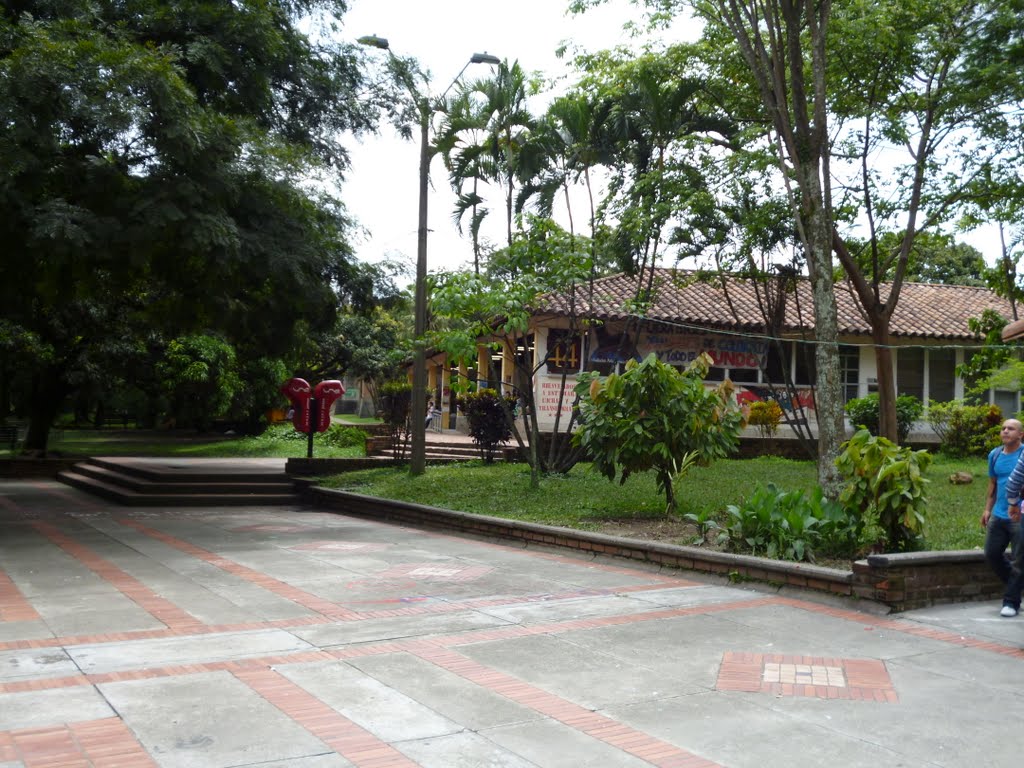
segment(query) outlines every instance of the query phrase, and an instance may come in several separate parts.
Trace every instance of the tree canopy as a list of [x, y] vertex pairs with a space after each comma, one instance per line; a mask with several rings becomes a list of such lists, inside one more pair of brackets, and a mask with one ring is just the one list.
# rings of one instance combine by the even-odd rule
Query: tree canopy
[[113, 347], [139, 348], [196, 332], [219, 337], [250, 358], [285, 354], [300, 334], [332, 326], [337, 310], [337, 292], [354, 274], [344, 208], [314, 181], [338, 177], [348, 161], [339, 136], [373, 129], [381, 110], [398, 101], [365, 78], [358, 49], [311, 37], [299, 28], [301, 17], [337, 18], [346, 8], [337, 0], [207, 2], [194, 0], [171, 4], [145, 0], [98, 4], [77, 0], [6, 2], [0, 16], [0, 200], [4, 212], [0, 232], [8, 255], [0, 264], [0, 299], [6, 320], [0, 328], [0, 374], [13, 399], [30, 417], [28, 448], [44, 449], [49, 425], [67, 395], [99, 373], [88, 361], [119, 358]]

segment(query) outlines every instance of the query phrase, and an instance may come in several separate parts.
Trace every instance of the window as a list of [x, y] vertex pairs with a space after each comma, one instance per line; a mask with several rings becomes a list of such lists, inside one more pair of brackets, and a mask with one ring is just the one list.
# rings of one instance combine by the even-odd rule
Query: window
[[924, 385], [925, 357], [925, 350], [921, 348], [908, 347], [898, 349], [896, 353], [896, 386], [898, 395], [910, 395], [923, 402], [925, 398]]
[[933, 349], [928, 351], [928, 399], [940, 402], [947, 402], [955, 399], [955, 380], [956, 354], [954, 349]]
[[816, 372], [815, 349], [814, 345], [810, 343], [798, 343], [796, 345], [796, 368], [794, 384], [801, 386], [813, 386], [816, 382]]
[[840, 345], [839, 350], [841, 374], [844, 403], [859, 396], [859, 369], [860, 351], [858, 347], [847, 345]]
[[1004, 418], [1016, 417], [1021, 409], [1021, 404], [1020, 393], [1016, 391], [1000, 390], [998, 389], [994, 391], [994, 404], [998, 406], [1001, 410]]

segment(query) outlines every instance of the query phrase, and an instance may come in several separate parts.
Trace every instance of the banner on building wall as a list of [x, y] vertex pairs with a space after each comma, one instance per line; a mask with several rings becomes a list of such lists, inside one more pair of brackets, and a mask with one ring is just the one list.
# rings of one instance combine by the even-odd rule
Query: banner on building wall
[[553, 422], [559, 410], [559, 405], [561, 401], [561, 413], [564, 420], [571, 416], [574, 397], [575, 376], [567, 378], [564, 395], [560, 398], [562, 390], [562, 380], [560, 376], [555, 378], [540, 378], [538, 388], [536, 403], [538, 419], [547, 422]]
[[[813, 394], [811, 388], [802, 388], [795, 390], [792, 397], [787, 396], [784, 391], [773, 391], [769, 388], [752, 385], [736, 385], [736, 398], [740, 404], [749, 404], [755, 402], [774, 399], [793, 418], [815, 417]], [[543, 428], [551, 429], [559, 410], [559, 394], [561, 390], [561, 377], [538, 378], [536, 403], [539, 424]], [[567, 424], [572, 412], [574, 398], [575, 377], [567, 377], [564, 396], [561, 401], [561, 429]], [[718, 387], [717, 383], [706, 383], [707, 388]]]
[[714, 367], [737, 369], [759, 369], [766, 365], [769, 346], [768, 342], [734, 336], [707, 334], [687, 334], [643, 332], [635, 335], [635, 341], [629, 338], [624, 340], [609, 334], [608, 338], [600, 340], [591, 357], [591, 361], [597, 363], [617, 363], [632, 359], [642, 360], [653, 352], [660, 361], [673, 365], [684, 366], [695, 360], [701, 352], [707, 352], [712, 358]]

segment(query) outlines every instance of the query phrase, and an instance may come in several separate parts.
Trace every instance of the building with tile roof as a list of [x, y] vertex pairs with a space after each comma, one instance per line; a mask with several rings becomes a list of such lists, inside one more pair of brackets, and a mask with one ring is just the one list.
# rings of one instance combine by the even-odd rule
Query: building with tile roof
[[[704, 350], [717, 362], [709, 374], [709, 383], [729, 378], [738, 386], [740, 400], [777, 399], [784, 409], [813, 423], [814, 319], [810, 283], [802, 276], [789, 279], [784, 301], [775, 305], [776, 328], [769, 330], [764, 319], [772, 304], [760, 283], [739, 277], [701, 276], [694, 273], [661, 268], [655, 272], [649, 296], [641, 307], [637, 301], [637, 279], [621, 273], [595, 281], [592, 292], [586, 287], [541, 297], [534, 308], [530, 335], [519, 343], [520, 353], [533, 355], [537, 406], [542, 425], [551, 426], [560, 401], [563, 415], [571, 409], [571, 396], [559, 398], [564, 373], [568, 394], [586, 359], [591, 368], [609, 372], [631, 358], [642, 358], [653, 352], [666, 361], [683, 366]], [[1011, 304], [986, 288], [954, 285], [904, 283], [890, 326], [898, 394], [910, 394], [924, 401], [946, 401], [965, 397], [965, 383], [954, 370], [982, 346], [982, 339], [969, 329], [969, 321], [988, 309], [1012, 319]], [[845, 401], [877, 390], [875, 354], [870, 329], [850, 286], [842, 281], [836, 287], [840, 351]], [[508, 351], [489, 360], [482, 354], [470, 376], [493, 386], [500, 380], [511, 387], [515, 375]], [[987, 398], [1009, 415], [1020, 411], [1020, 392], [991, 390]], [[598, 320], [584, 343], [569, 330], [572, 317]], [[780, 388], [787, 367], [797, 389], [787, 393]]]

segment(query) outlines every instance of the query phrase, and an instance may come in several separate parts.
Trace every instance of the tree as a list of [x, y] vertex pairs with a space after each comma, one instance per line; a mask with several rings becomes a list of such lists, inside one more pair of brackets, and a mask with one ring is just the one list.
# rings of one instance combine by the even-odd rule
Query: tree
[[[555, 291], [574, 297], [585, 291], [593, 275], [589, 243], [586, 238], [571, 236], [550, 220], [530, 219], [526, 230], [515, 235], [511, 248], [493, 255], [487, 271], [480, 276], [468, 270], [437, 275], [432, 294], [432, 311], [435, 321], [432, 344], [448, 355], [449, 360], [474, 361], [479, 343], [488, 343], [514, 360], [516, 374], [512, 382], [504, 386], [503, 394], [511, 394], [523, 403], [521, 418], [516, 419], [510, 408], [506, 410], [506, 418], [522, 457], [531, 467], [531, 482], [538, 488], [541, 472], [567, 472], [579, 459], [580, 451], [572, 445], [571, 434], [575, 425], [575, 416], [562, 420], [559, 401], [555, 423], [546, 452], [542, 450], [535, 395], [534, 376], [545, 361], [535, 361], [529, 346], [531, 309], [544, 294]], [[571, 334], [585, 336], [580, 305], [570, 298], [568, 322]], [[560, 397], [566, 397], [566, 376], [563, 372]]]
[[299, 180], [338, 173], [347, 160], [339, 139], [345, 129], [358, 133], [372, 128], [389, 95], [379, 87], [364, 82], [359, 58], [346, 47], [312, 40], [297, 27], [299, 13], [338, 14], [345, 6], [335, 1], [214, 3], [192, 0], [170, 6], [148, 0], [99, 5], [78, 0], [58, 5], [25, 0], [6, 4], [0, 16], [0, 199], [5, 213], [0, 230], [8, 255], [0, 264], [0, 300], [7, 321], [0, 346], [11, 395], [31, 419], [25, 447], [44, 451], [50, 426], [68, 395], [100, 373], [88, 364], [116, 339], [144, 344], [155, 333], [167, 339], [199, 333], [219, 336], [234, 347], [240, 361], [283, 356], [301, 333], [331, 326], [336, 312], [335, 287], [346, 284], [352, 266], [342, 206]]
[[580, 426], [574, 439], [593, 460], [594, 468], [613, 482], [617, 476], [621, 485], [634, 473], [652, 470], [656, 473], [658, 489], [666, 494], [667, 512], [676, 511], [674, 485], [695, 462], [705, 465], [736, 450], [744, 417], [733, 395], [730, 382], [725, 382], [716, 389], [707, 389], [703, 382], [713, 360], [703, 352], [683, 373], [650, 355], [640, 363], [630, 360], [623, 374], [613, 374], [604, 380], [592, 373], [580, 374], [576, 388], [580, 401]]
[[730, 48], [730, 37], [747, 69], [747, 80], [761, 105], [765, 129], [773, 136], [783, 177], [796, 185], [789, 196], [794, 210], [794, 219], [811, 280], [814, 299], [815, 332], [820, 343], [816, 347], [816, 408], [819, 441], [818, 472], [820, 485], [831, 498], [838, 494], [840, 483], [834, 463], [844, 431], [838, 346], [838, 329], [832, 265], [832, 237], [834, 228], [826, 92], [826, 42], [832, 2], [794, 4], [781, 0], [763, 2], [733, 0], [710, 0], [696, 4], [699, 13], [708, 23], [709, 45]]
[[[478, 183], [497, 183], [504, 191], [507, 245], [511, 245], [513, 234], [513, 214], [516, 186], [522, 148], [536, 121], [525, 103], [533, 88], [518, 61], [510, 63], [506, 60], [499, 65], [493, 76], [474, 81], [459, 91], [458, 99], [448, 108], [453, 117], [443, 131], [440, 146], [445, 156], [453, 186], [460, 195], [456, 216], [460, 218], [467, 209], [473, 209], [472, 228], [478, 234], [481, 214]], [[471, 180], [474, 187], [470, 195], [462, 193], [462, 185]], [[474, 236], [475, 254], [479, 262], [476, 244]]]

